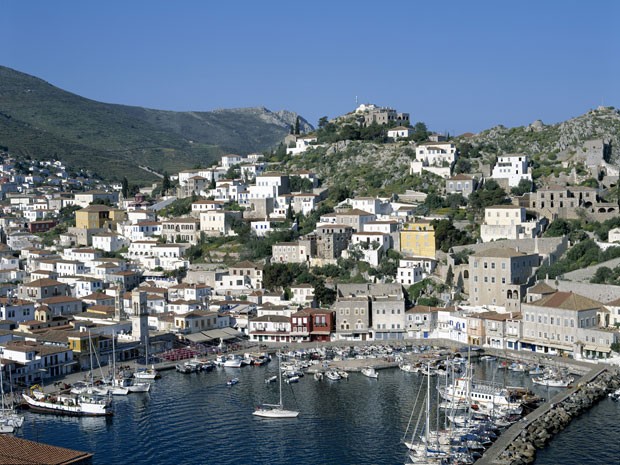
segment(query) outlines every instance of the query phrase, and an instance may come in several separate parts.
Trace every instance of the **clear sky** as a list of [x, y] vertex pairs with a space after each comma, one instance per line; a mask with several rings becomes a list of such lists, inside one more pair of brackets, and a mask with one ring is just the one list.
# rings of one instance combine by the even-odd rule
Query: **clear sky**
[[577, 116], [601, 104], [620, 107], [620, 0], [569, 1], [561, 0], [425, 1], [390, 1], [338, 0], [303, 2], [271, 0], [258, 1], [156, 0], [58, 1], [0, 0], [0, 64], [31, 74], [69, 91], [95, 100], [161, 109], [205, 111], [220, 108], [259, 106], [296, 111], [314, 124], [323, 115], [332, 117], [354, 110], [356, 95], [360, 103], [374, 103], [410, 113], [413, 121], [424, 121], [431, 129], [453, 133], [474, 132], [499, 124], [510, 126], [528, 124], [538, 118], [549, 124]]

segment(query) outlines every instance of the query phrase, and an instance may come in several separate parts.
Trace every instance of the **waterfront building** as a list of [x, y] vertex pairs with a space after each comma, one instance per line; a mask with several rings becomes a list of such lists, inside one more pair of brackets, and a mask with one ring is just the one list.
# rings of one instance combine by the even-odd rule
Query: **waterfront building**
[[606, 325], [608, 318], [609, 311], [602, 303], [574, 293], [557, 291], [536, 301], [522, 304], [523, 322], [523, 333], [521, 343], [523, 349], [543, 353], [563, 355], [571, 355], [577, 358], [584, 357], [606, 357], [610, 355], [612, 343], [618, 342], [619, 336], [618, 332]]

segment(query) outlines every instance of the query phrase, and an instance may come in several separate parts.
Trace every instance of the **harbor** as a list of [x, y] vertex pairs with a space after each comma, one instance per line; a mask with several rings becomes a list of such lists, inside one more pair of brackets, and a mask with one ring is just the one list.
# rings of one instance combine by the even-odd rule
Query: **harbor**
[[[67, 424], [80, 427], [87, 425], [103, 427], [107, 429], [126, 428], [127, 422], [137, 421], [135, 407], [142, 406], [141, 415], [153, 415], [152, 407], [169, 409], [169, 403], [180, 407], [181, 411], [170, 412], [179, 422], [192, 421], [182, 418], [184, 410], [191, 417], [191, 398], [201, 399], [217, 411], [220, 402], [228, 420], [242, 429], [257, 426], [250, 421], [252, 406], [277, 398], [277, 383], [266, 383], [269, 378], [277, 378], [276, 354], [282, 354], [282, 376], [286, 381], [301, 366], [301, 378], [283, 384], [282, 394], [285, 405], [299, 413], [300, 428], [305, 431], [307, 421], [323, 423], [330, 416], [321, 405], [327, 401], [340, 415], [356, 417], [363, 413], [344, 409], [363, 409], [373, 413], [378, 405], [384, 405], [382, 400], [397, 395], [398, 401], [381, 414], [382, 422], [388, 422], [391, 437], [382, 442], [385, 447], [393, 447], [397, 451], [390, 460], [370, 463], [406, 463], [408, 452], [401, 442], [407, 427], [409, 412], [422, 413], [414, 401], [413, 389], [423, 389], [425, 381], [430, 383], [434, 402], [439, 402], [438, 387], [452, 379], [444, 375], [428, 377], [422, 372], [406, 372], [404, 366], [439, 366], [449, 360], [460, 359], [459, 366], [471, 359], [476, 378], [481, 377], [489, 381], [504, 377], [503, 384], [510, 386], [522, 386], [527, 390], [535, 390], [545, 401], [503, 431], [476, 463], [484, 465], [518, 465], [534, 462], [536, 449], [542, 447], [576, 415], [588, 408], [618, 385], [618, 372], [605, 366], [560, 360], [578, 380], [567, 389], [537, 386], [531, 382], [532, 376], [505, 367], [524, 364], [524, 357], [497, 357], [490, 351], [474, 351], [463, 348], [421, 345], [411, 346], [364, 345], [360, 346], [333, 345], [329, 346], [298, 348], [282, 347], [278, 348], [252, 347], [233, 351], [223, 356], [206, 356], [201, 361], [214, 363], [229, 358], [250, 361], [251, 355], [271, 354], [272, 362], [241, 368], [216, 368], [209, 372], [180, 373], [174, 368], [184, 360], [174, 360], [158, 363], [153, 366], [161, 375], [161, 379], [148, 381], [152, 387], [151, 392], [114, 398], [114, 416], [110, 418], [80, 418], [69, 421], [56, 415], [44, 416], [25, 410], [26, 421], [23, 431], [18, 434], [32, 440], [34, 431], [41, 435], [41, 425]], [[80, 371], [41, 387], [44, 392], [51, 393], [89, 379], [90, 373]], [[348, 374], [340, 381], [316, 376], [331, 371]], [[527, 363], [532, 367], [543, 361], [558, 366], [559, 361], [532, 357]], [[569, 407], [575, 398], [585, 392], [589, 402], [579, 401], [579, 409]], [[360, 403], [332, 404], [352, 394]], [[86, 445], [63, 443], [58, 446], [90, 450]], [[212, 417], [201, 408], [201, 421], [213, 421]], [[373, 381], [363, 370], [377, 373]], [[545, 432], [544, 440], [539, 437], [541, 424]], [[588, 386], [595, 386], [593, 395]], [[233, 409], [226, 403], [233, 401]], [[382, 430], [386, 425], [376, 425]], [[100, 374], [107, 373], [107, 366]]]

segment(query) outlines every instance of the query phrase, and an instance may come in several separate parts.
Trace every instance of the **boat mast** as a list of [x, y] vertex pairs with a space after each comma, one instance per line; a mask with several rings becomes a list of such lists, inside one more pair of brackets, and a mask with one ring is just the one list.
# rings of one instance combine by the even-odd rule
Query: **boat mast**
[[115, 331], [113, 331], [112, 336], [113, 336], [112, 340], [113, 358], [113, 365], [112, 383], [114, 386], [114, 382], [116, 378], [116, 364], [115, 345]]
[[278, 356], [278, 362], [279, 382], [279, 404], [280, 408], [283, 408], [282, 387], [282, 372], [280, 364], [281, 362], [281, 353], [279, 353]]
[[90, 373], [90, 377], [91, 387], [93, 384], [93, 353], [93, 344], [91, 338], [91, 333], [89, 329], [88, 335], [89, 339], [89, 343]]
[[3, 365], [1, 360], [3, 353], [3, 351], [1, 347], [0, 350], [0, 382], [1, 400], [2, 412], [4, 412], [5, 408], [4, 395], [3, 374]]
[[430, 376], [430, 361], [427, 366], [427, 393], [426, 416], [426, 424], [425, 431], [426, 429], [425, 435], [426, 439], [425, 444], [426, 455], [428, 455], [428, 448], [430, 444]]

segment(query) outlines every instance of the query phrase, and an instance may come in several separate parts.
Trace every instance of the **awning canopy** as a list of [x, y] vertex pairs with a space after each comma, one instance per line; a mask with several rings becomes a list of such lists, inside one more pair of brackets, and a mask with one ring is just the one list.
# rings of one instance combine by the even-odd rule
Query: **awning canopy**
[[216, 329], [189, 334], [182, 336], [186, 339], [194, 343], [200, 343], [211, 342], [217, 339], [218, 340], [224, 341], [243, 337], [243, 333], [239, 332], [232, 328], [219, 328], [221, 329]]
[[607, 353], [611, 352], [611, 348], [610, 347], [600, 346], [589, 345], [585, 345], [584, 348], [585, 350], [589, 351], [602, 352]]

